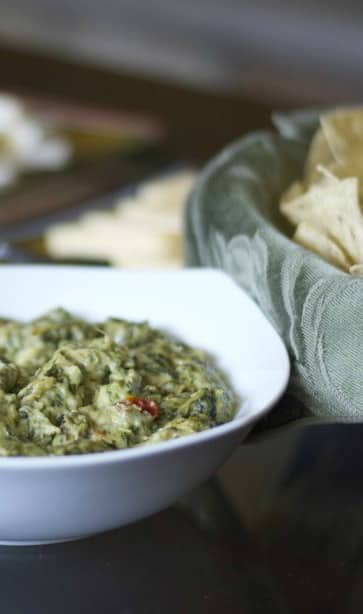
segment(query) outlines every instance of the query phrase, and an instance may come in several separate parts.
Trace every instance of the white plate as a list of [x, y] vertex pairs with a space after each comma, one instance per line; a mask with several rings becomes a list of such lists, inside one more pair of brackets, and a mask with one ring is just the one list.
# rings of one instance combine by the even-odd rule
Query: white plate
[[14, 458], [0, 458], [0, 544], [30, 544], [75, 539], [114, 528], [143, 517], [165, 507], [210, 476], [244, 438], [252, 426], [279, 398], [286, 386], [289, 374], [289, 362], [283, 343], [251, 299], [238, 288], [223, 272], [206, 269], [187, 269], [176, 272], [130, 272], [103, 268], [44, 266], [21, 266], [3, 265], [0, 269], [0, 316], [28, 320], [55, 306], [61, 306], [91, 320], [104, 319], [109, 316], [148, 321], [153, 325], [168, 329], [189, 343], [213, 354], [218, 364], [225, 372], [241, 400], [236, 417], [232, 422], [180, 439], [128, 450], [62, 457]]

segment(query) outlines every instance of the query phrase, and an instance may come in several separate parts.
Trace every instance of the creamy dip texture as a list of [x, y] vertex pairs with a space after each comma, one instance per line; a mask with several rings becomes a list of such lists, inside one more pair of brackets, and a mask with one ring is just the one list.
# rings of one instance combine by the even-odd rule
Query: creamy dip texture
[[204, 430], [232, 419], [236, 408], [236, 400], [232, 391], [209, 357], [145, 323], [137, 323], [111, 318], [101, 323], [91, 324], [59, 308], [27, 323], [10, 320], [0, 320], [0, 456], [27, 455], [60, 455], [112, 450], [170, 439]]

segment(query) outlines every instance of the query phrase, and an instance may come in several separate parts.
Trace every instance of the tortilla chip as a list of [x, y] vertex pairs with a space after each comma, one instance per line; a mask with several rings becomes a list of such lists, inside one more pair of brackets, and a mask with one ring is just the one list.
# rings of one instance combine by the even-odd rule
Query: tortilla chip
[[354, 276], [359, 277], [363, 277], [363, 264], [354, 264], [356, 265], [352, 265], [349, 269], [349, 273]]
[[333, 165], [335, 161], [323, 130], [320, 128], [315, 134], [312, 140], [307, 158], [305, 164], [304, 177], [304, 181], [306, 188], [311, 184], [321, 180], [321, 176], [317, 166], [323, 166], [329, 169]]
[[320, 119], [321, 127], [316, 133], [311, 143], [305, 167], [305, 183], [306, 187], [319, 180], [319, 165], [328, 169], [339, 178], [358, 177], [363, 185], [363, 107], [344, 109], [322, 115]]
[[294, 240], [315, 252], [333, 264], [351, 272], [355, 275], [362, 275], [363, 263], [363, 107], [352, 107], [342, 109], [322, 115], [320, 119], [321, 125], [312, 140], [306, 161], [303, 180], [294, 182], [282, 197], [280, 205], [281, 211], [293, 225], [297, 226]]
[[299, 181], [294, 181], [291, 185], [284, 193], [282, 196], [281, 200], [281, 204], [290, 202], [290, 201], [294, 200], [299, 196], [303, 194], [305, 190], [304, 187], [303, 183]]
[[344, 270], [349, 270], [351, 263], [341, 248], [330, 238], [323, 232], [306, 222], [301, 222], [297, 227], [293, 240], [295, 241], [304, 247], [319, 255], [330, 263]]
[[328, 144], [334, 159], [343, 166], [355, 161], [362, 165], [363, 147], [363, 107], [354, 107], [349, 109], [343, 109], [330, 113], [324, 114], [320, 119], [323, 133]]
[[360, 209], [357, 178], [353, 177], [341, 180], [331, 177], [324, 177], [322, 182], [311, 187], [306, 193], [292, 201], [281, 204], [281, 211], [295, 226], [304, 221], [319, 230], [337, 243], [341, 249], [345, 252], [352, 263], [363, 262], [363, 216]]

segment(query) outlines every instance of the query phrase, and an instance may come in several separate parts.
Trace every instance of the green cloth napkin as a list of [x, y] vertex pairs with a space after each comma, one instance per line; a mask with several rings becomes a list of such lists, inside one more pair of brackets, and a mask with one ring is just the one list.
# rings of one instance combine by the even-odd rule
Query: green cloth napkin
[[292, 229], [279, 213], [279, 198], [293, 180], [301, 176], [306, 153], [312, 136], [318, 125], [318, 111], [309, 111], [274, 116], [273, 120], [277, 131], [253, 133], [228, 146], [203, 169], [190, 196], [186, 210], [186, 259], [188, 265], [217, 267], [229, 273], [236, 281], [256, 302], [285, 342], [291, 359], [292, 370], [289, 391], [298, 402], [286, 404], [281, 422], [288, 423], [305, 413], [325, 419], [348, 422], [363, 420], [363, 279], [354, 278], [340, 271], [291, 241]]

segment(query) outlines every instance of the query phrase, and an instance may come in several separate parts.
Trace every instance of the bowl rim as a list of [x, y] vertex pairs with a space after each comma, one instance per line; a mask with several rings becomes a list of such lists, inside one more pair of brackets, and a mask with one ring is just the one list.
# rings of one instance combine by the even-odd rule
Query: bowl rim
[[[0, 456], [0, 470], [36, 470], [55, 470], [67, 468], [90, 467], [97, 465], [121, 463], [160, 455], [209, 442], [239, 431], [248, 425], [252, 425], [265, 414], [281, 398], [285, 391], [289, 380], [291, 367], [286, 348], [277, 332], [275, 331], [281, 342], [281, 349], [285, 356], [285, 371], [280, 388], [272, 398], [261, 408], [252, 412], [249, 407], [248, 400], [244, 401], [240, 399], [235, 415], [230, 421], [199, 432], [155, 443], [147, 443], [139, 446], [99, 452], [89, 452], [81, 454], [33, 456]], [[155, 273], [174, 274], [200, 274], [205, 273], [226, 278], [233, 283], [233, 279], [222, 270], [211, 267], [193, 267], [181, 269], [177, 271], [140, 269], [136, 270], [101, 267], [97, 267], [97, 271], [103, 270], [106, 274], [121, 272], [138, 275]], [[95, 268], [90, 265], [77, 265], [31, 264], [4, 263], [1, 268], [30, 269], [66, 269], [70, 271], [91, 270]]]

